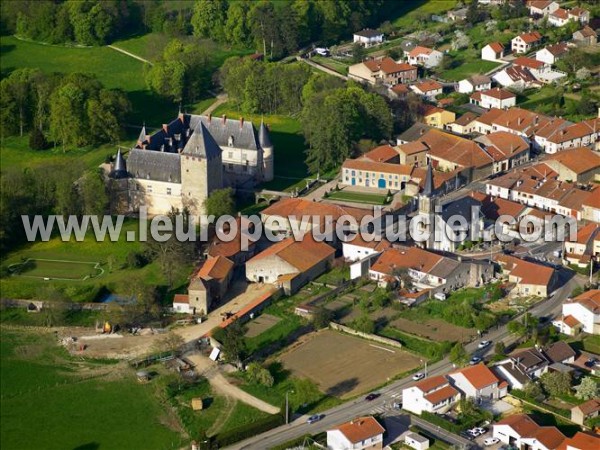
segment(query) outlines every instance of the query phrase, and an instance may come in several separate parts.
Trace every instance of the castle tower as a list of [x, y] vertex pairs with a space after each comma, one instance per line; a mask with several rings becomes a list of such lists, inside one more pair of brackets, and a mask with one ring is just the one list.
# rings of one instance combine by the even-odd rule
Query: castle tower
[[212, 191], [223, 188], [223, 171], [221, 149], [200, 120], [181, 154], [181, 193], [183, 206], [189, 208], [192, 214], [205, 214], [203, 203]]
[[261, 124], [259, 130], [259, 143], [263, 151], [263, 177], [264, 181], [269, 181], [273, 180], [274, 176], [274, 149], [270, 139], [269, 132], [265, 125], [263, 120], [261, 120]]
[[109, 175], [111, 178], [118, 179], [127, 178], [128, 174], [125, 160], [123, 156], [120, 147], [117, 153], [113, 167]]

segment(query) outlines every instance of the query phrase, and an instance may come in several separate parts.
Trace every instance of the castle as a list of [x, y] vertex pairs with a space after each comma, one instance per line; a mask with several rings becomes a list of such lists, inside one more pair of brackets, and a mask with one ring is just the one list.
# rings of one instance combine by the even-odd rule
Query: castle
[[138, 212], [141, 207], [146, 207], [149, 215], [166, 214], [173, 208], [181, 210], [188, 208], [193, 215], [205, 213], [203, 202], [214, 190], [226, 187], [252, 187], [258, 183], [272, 180], [274, 169], [273, 147], [266, 125], [261, 121], [258, 131], [250, 121], [229, 119], [225, 116], [220, 118], [180, 113], [177, 118], [150, 136], [144, 126], [134, 147], [129, 152], [126, 160], [120, 150], [110, 173], [113, 180], [116, 209], [122, 212]]

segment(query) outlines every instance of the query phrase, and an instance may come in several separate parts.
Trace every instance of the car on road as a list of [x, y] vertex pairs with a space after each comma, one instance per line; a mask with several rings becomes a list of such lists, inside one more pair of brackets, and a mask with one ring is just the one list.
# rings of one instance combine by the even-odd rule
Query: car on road
[[366, 401], [371, 401], [376, 399], [382, 395], [378, 393], [370, 393], [372, 394], [368, 394], [365, 398]]
[[313, 415], [308, 418], [307, 421], [308, 424], [312, 424], [317, 422], [323, 419], [326, 416], [323, 414], [315, 414], [317, 415]]
[[500, 441], [498, 440], [500, 439], [492, 437], [484, 440], [483, 442], [485, 446], [491, 446], [496, 444]]
[[471, 358], [469, 362], [470, 365], [475, 365], [482, 361], [482, 358], [475, 356]]
[[413, 375], [412, 379], [415, 381], [417, 381], [422, 379], [426, 376], [422, 373], [417, 373]]
[[483, 340], [478, 344], [478, 348], [481, 349], [488, 347], [491, 343], [491, 341], [489, 340]]

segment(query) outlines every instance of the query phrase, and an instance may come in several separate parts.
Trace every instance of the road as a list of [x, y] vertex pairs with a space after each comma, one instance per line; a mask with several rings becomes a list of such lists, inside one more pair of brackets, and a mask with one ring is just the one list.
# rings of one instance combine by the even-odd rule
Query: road
[[[375, 400], [368, 402], [361, 397], [350, 401], [324, 412], [325, 416], [321, 421], [310, 425], [306, 423], [306, 416], [299, 417], [288, 425], [284, 425], [227, 447], [232, 450], [246, 450], [271, 448], [307, 434], [317, 434], [359, 416], [377, 414], [397, 415], [397, 411], [392, 409], [392, 403], [401, 396], [402, 390], [413, 383], [411, 377], [406, 377], [391, 384], [379, 390], [382, 395]], [[561, 277], [562, 286], [555, 291], [551, 297], [540, 302], [530, 309], [531, 314], [539, 317], [543, 316], [558, 315], [562, 303], [576, 287], [582, 284], [582, 279], [578, 277], [573, 277], [567, 280], [566, 271]], [[507, 330], [507, 326], [501, 326], [486, 333], [484, 337], [494, 343], [502, 341], [509, 345], [514, 339]], [[427, 376], [441, 375], [450, 371], [454, 367], [448, 358], [444, 359], [430, 366], [427, 372]], [[466, 345], [467, 352], [481, 357], [493, 351], [493, 345], [483, 350], [477, 350], [478, 341]], [[458, 436], [442, 431], [441, 439], [463, 439]], [[437, 432], [436, 427], [432, 426], [431, 432]]]

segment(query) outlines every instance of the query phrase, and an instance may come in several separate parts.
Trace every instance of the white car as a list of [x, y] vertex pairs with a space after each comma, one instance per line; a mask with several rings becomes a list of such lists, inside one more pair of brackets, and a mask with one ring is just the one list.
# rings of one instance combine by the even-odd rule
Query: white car
[[478, 344], [478, 348], [481, 349], [488, 347], [491, 343], [491, 341], [487, 340], [483, 340]]
[[422, 373], [417, 373], [413, 375], [412, 379], [415, 381], [417, 381], [422, 379], [426, 376]]
[[483, 441], [484, 445], [487, 446], [491, 446], [496, 444], [500, 441], [499, 440], [498, 438], [491, 437], [493, 438], [488, 438]]

